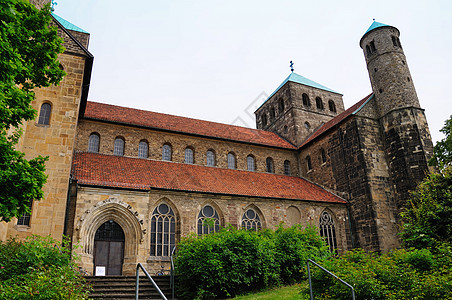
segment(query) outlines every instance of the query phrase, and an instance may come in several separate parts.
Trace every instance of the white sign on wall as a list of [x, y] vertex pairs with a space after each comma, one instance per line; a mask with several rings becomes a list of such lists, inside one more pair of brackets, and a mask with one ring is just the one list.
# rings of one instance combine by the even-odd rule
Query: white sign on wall
[[95, 276], [105, 276], [106, 274], [105, 275], [106, 271], [106, 267], [104, 266], [96, 266], [95, 271]]

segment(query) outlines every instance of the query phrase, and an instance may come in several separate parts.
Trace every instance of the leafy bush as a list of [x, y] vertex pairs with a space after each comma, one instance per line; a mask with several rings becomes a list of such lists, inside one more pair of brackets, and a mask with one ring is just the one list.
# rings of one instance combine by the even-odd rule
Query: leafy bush
[[[426, 249], [395, 250], [389, 253], [381, 255], [373, 253], [367, 253], [360, 249], [350, 251], [338, 258], [324, 260], [320, 264], [354, 287], [356, 299], [452, 299], [452, 261], [450, 247], [446, 246], [433, 251]], [[350, 299], [351, 294], [350, 289], [314, 266], [312, 270], [312, 280], [315, 299]], [[304, 294], [308, 295], [310, 290], [306, 289]]]
[[31, 236], [22, 242], [15, 239], [11, 239], [5, 242], [0, 242], [0, 299], [87, 299], [87, 288], [83, 278], [79, 275], [70, 250], [54, 240], [50, 237]]
[[203, 299], [219, 297], [228, 297], [251, 291], [258, 290], [288, 282], [299, 281], [306, 273], [302, 271], [304, 267], [306, 257], [315, 258], [323, 257], [328, 253], [320, 237], [314, 227], [303, 230], [298, 226], [287, 229], [280, 227], [277, 231], [265, 230], [260, 232], [241, 230], [231, 228], [225, 229], [217, 233], [201, 236], [192, 235], [183, 239], [179, 245], [175, 263], [178, 277], [179, 295], [188, 299]]

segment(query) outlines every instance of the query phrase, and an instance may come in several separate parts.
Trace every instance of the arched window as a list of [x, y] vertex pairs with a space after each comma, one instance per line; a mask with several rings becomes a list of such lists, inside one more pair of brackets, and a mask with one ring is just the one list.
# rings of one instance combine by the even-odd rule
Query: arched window
[[321, 215], [319, 225], [321, 238], [322, 236], [330, 248], [328, 249], [332, 252], [337, 249], [337, 245], [335, 228], [334, 221], [331, 216], [327, 211], [323, 211]]
[[31, 214], [33, 201], [30, 201], [29, 204], [28, 208], [30, 209], [30, 213], [25, 213], [20, 217], [17, 220], [17, 225], [31, 226], [30, 225]]
[[267, 126], [267, 116], [264, 112], [261, 117], [262, 119], [262, 126]]
[[206, 165], [209, 166], [215, 166], [215, 154], [213, 150], [208, 150], [206, 154]]
[[119, 137], [117, 137], [114, 142], [114, 149], [113, 154], [116, 155], [123, 156], [124, 154], [124, 145], [125, 143], [123, 139]]
[[201, 210], [198, 215], [197, 227], [198, 235], [207, 234], [214, 232], [218, 232], [220, 228], [220, 221], [219, 216], [217, 212], [213, 207], [209, 205], [205, 205]]
[[368, 56], [372, 53], [371, 52], [369, 45], [366, 45], [365, 49], [366, 47], [366, 52]]
[[289, 175], [290, 177], [291, 173], [291, 170], [290, 161], [286, 160], [284, 162], [284, 173], [285, 175]]
[[176, 220], [175, 215], [172, 209], [167, 204], [163, 203], [154, 209], [151, 220], [151, 247], [150, 256], [170, 256], [172, 250], [175, 246]]
[[311, 106], [309, 96], [305, 93], [302, 94], [302, 99], [303, 105], [309, 107]]
[[336, 108], [335, 103], [331, 100], [328, 101], [329, 106], [329, 110], [332, 112], [336, 112]]
[[145, 141], [143, 140], [139, 142], [138, 153], [138, 157], [141, 158], [148, 158], [148, 143]]
[[51, 109], [51, 104], [47, 103], [43, 103], [41, 107], [38, 122], [38, 124], [47, 125], [49, 125], [50, 121]]
[[322, 99], [320, 97], [316, 97], [316, 105], [317, 109], [322, 110], [324, 109], [324, 107]]
[[313, 169], [312, 168], [311, 160], [310, 156], [307, 156], [306, 159], [307, 167], [308, 171]]
[[99, 151], [99, 146], [100, 138], [98, 134], [97, 133], [93, 133], [89, 136], [88, 151], [91, 152], [98, 153]]
[[311, 127], [310, 123], [306, 121], [304, 124], [305, 128], [309, 130]]
[[162, 148], [162, 160], [167, 161], [171, 161], [172, 151], [171, 146], [168, 144], [164, 144]]
[[281, 99], [279, 101], [279, 113], [281, 114], [283, 113], [285, 108], [284, 101], [285, 100]]
[[242, 229], [255, 230], [255, 231], [259, 230], [263, 227], [262, 226], [260, 218], [258, 214], [254, 209], [250, 208], [244, 214], [242, 218], [241, 227]]
[[236, 158], [234, 153], [230, 152], [229, 154], [228, 152], [227, 158], [228, 168], [231, 169], [235, 169], [236, 167]]
[[266, 160], [266, 171], [269, 173], [274, 173], [274, 168], [273, 159], [270, 157], [269, 156]]
[[326, 156], [326, 153], [324, 149], [322, 147], [321, 152], [321, 159], [322, 163], [326, 163], [326, 158], [327, 160]]
[[248, 155], [250, 156], [247, 156], [247, 170], [250, 171], [255, 171], [255, 159], [252, 155]]
[[274, 107], [271, 107], [270, 110], [270, 118], [273, 122], [275, 119], [275, 114], [276, 116], [275, 111]]
[[193, 164], [194, 162], [194, 160], [193, 149], [189, 148], [186, 148], [185, 151], [185, 163], [189, 164]]

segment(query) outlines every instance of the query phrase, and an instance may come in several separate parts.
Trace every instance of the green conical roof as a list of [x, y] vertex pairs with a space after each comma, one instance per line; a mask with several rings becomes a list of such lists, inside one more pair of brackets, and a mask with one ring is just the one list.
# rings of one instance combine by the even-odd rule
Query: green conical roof
[[59, 16], [54, 13], [52, 13], [52, 16], [65, 28], [69, 30], [76, 31], [84, 33], [88, 33], [88, 32], [73, 24]]

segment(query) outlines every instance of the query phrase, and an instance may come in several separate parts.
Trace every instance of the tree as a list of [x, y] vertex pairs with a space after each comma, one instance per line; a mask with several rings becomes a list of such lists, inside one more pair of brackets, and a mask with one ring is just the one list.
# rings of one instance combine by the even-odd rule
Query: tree
[[429, 164], [439, 167], [441, 169], [447, 166], [450, 166], [452, 162], [452, 134], [451, 136], [452, 130], [452, 115], [446, 122], [445, 120], [445, 125], [440, 131], [446, 135], [446, 137], [437, 143], [434, 147], [434, 153], [432, 158], [430, 159]]
[[62, 39], [58, 37], [56, 28], [50, 25], [52, 20], [49, 4], [39, 10], [25, 0], [1, 0], [0, 5], [0, 125], [0, 221], [10, 221], [12, 217], [17, 217], [29, 212], [29, 204], [31, 200], [40, 200], [43, 196], [42, 187], [46, 181], [45, 168], [45, 162], [48, 158], [39, 157], [28, 160], [24, 158], [24, 154], [14, 149], [22, 132], [20, 128], [22, 122], [31, 120], [36, 117], [36, 112], [30, 105], [35, 96], [34, 89], [58, 84], [65, 74], [58, 61], [58, 54], [64, 51]]

